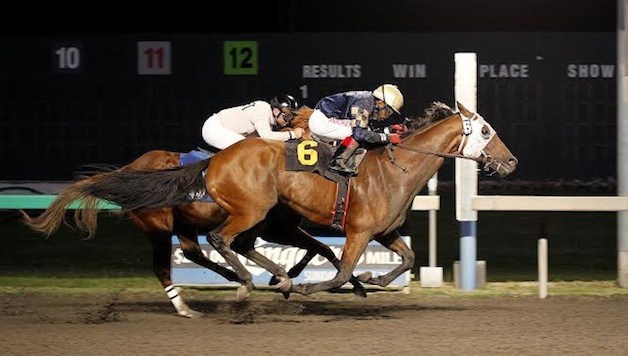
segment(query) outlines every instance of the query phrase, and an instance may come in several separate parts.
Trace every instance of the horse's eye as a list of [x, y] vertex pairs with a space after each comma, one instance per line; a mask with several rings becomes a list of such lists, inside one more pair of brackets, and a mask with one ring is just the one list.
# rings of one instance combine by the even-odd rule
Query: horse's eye
[[490, 130], [488, 126], [486, 125], [484, 125], [481, 130], [482, 137], [486, 139], [489, 138], [490, 134]]

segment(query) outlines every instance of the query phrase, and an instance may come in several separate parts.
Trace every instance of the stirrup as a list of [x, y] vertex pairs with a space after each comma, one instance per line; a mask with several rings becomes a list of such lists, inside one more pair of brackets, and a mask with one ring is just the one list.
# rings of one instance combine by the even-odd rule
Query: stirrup
[[356, 174], [357, 172], [356, 170], [352, 168], [342, 164], [340, 164], [337, 162], [333, 162], [329, 164], [328, 168], [334, 171], [344, 174]]

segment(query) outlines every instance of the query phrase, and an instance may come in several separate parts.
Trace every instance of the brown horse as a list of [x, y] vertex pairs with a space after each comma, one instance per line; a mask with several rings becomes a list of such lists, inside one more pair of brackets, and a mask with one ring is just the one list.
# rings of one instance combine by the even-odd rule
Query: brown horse
[[[383, 147], [375, 148], [368, 153], [361, 165], [361, 173], [351, 181], [349, 205], [345, 228], [346, 242], [342, 252], [340, 272], [330, 281], [292, 286], [291, 291], [305, 295], [343, 285], [351, 276], [359, 257], [373, 238], [397, 253], [413, 261], [414, 255], [398, 234], [397, 229], [405, 220], [405, 214], [416, 195], [449, 157], [461, 157], [476, 160], [503, 176], [513, 172], [518, 162], [490, 125], [479, 114], [468, 111], [462, 104], [458, 103], [459, 112], [422, 128], [412, 125], [394, 153]], [[317, 224], [330, 225], [330, 213], [335, 203], [334, 183], [317, 174], [285, 171], [286, 156], [284, 144], [259, 140], [252, 140], [234, 146], [218, 155], [210, 163], [206, 173], [206, 182], [209, 194], [230, 214], [225, 223], [210, 234], [215, 245], [239, 275], [243, 276], [243, 268], [228, 247], [237, 235], [246, 231], [259, 222], [277, 201], [284, 202], [304, 217]], [[361, 276], [361, 280], [385, 286], [413, 265], [403, 264], [382, 277], [372, 278], [367, 274]], [[234, 177], [240, 178], [238, 184], [234, 184]]]
[[[488, 123], [480, 115], [468, 111], [462, 104], [458, 103], [459, 112], [455, 113], [444, 104], [431, 108], [432, 113], [442, 112], [443, 107], [447, 108], [447, 117], [423, 127], [416, 119], [409, 123], [409, 130], [395, 150], [388, 146], [375, 148], [369, 151], [360, 167], [361, 173], [351, 180], [348, 210], [345, 222], [346, 243], [343, 248], [339, 271], [334, 278], [328, 281], [291, 286], [290, 291], [307, 294], [340, 287], [350, 279], [358, 259], [373, 238], [402, 257], [401, 265], [383, 276], [373, 278], [367, 273], [360, 276], [362, 281], [385, 286], [413, 266], [414, 254], [396, 230], [405, 220], [405, 214], [416, 195], [443, 164], [445, 158], [462, 157], [478, 161], [503, 176], [511, 173], [516, 168], [517, 160]], [[211, 196], [228, 214], [226, 220], [210, 233], [209, 240], [235, 270], [242, 284], [237, 293], [238, 300], [244, 299], [253, 288], [250, 275], [231, 251], [230, 246], [236, 237], [244, 235], [266, 217], [270, 210], [279, 202], [284, 203], [304, 217], [317, 224], [329, 226], [331, 222], [331, 212], [335, 205], [335, 183], [315, 173], [285, 171], [286, 157], [284, 142], [258, 139], [243, 140], [217, 154], [210, 161], [175, 170], [154, 172], [116, 172], [98, 181], [75, 189], [74, 196], [80, 198], [97, 196], [136, 209], [143, 209], [177, 205], [182, 202], [172, 193], [193, 184], [207, 189]], [[197, 177], [204, 170], [206, 179], [198, 183]]]
[[[414, 253], [400, 237], [397, 228], [403, 224], [412, 200], [444, 162], [445, 158], [462, 157], [478, 161], [503, 176], [514, 171], [518, 162], [490, 125], [479, 114], [468, 111], [462, 104], [458, 103], [459, 112], [455, 113], [449, 108], [447, 117], [421, 127], [415, 119], [409, 123], [409, 129], [399, 145], [374, 148], [368, 152], [360, 167], [361, 173], [351, 180], [348, 210], [345, 222], [346, 241], [337, 275], [329, 281], [291, 286], [290, 290], [304, 295], [341, 286], [350, 279], [358, 259], [372, 238], [402, 256], [402, 264], [391, 272], [374, 279], [367, 273], [360, 276], [361, 281], [385, 286], [411, 267], [414, 261]], [[243, 285], [238, 290], [237, 299], [245, 298], [253, 287], [249, 274], [229, 248], [231, 243], [262, 221], [277, 202], [284, 203], [304, 217], [317, 224], [329, 226], [335, 202], [335, 183], [315, 173], [286, 171], [285, 143], [259, 139], [251, 139], [239, 142], [215, 155], [211, 161], [174, 170], [153, 172], [118, 172], [76, 190], [77, 196], [97, 196], [131, 208], [142, 209], [176, 205], [181, 203], [171, 194], [181, 188], [194, 184], [206, 187], [211, 196], [228, 214], [226, 220], [210, 233], [209, 240], [233, 267]], [[205, 180], [198, 183], [197, 176], [205, 170]], [[443, 104], [438, 110], [431, 108], [434, 113], [441, 111]]]
[[[226, 212], [215, 203], [207, 202], [190, 202], [171, 207], [148, 209], [125, 210], [126, 215], [141, 229], [151, 242], [153, 254], [153, 269], [180, 316], [195, 317], [202, 315], [191, 309], [180, 296], [171, 279], [171, 236], [177, 234], [184, 256], [188, 259], [217, 273], [231, 281], [239, 281], [238, 276], [232, 271], [210, 260], [202, 253], [197, 236], [199, 232], [208, 232], [223, 222], [227, 216]], [[232, 245], [233, 249], [274, 274], [273, 284], [286, 280], [300, 274], [310, 260], [320, 254], [339, 268], [339, 261], [329, 247], [314, 238], [299, 226], [302, 217], [280, 204], [272, 209], [266, 222], [257, 226]], [[49, 208], [36, 218], [31, 218], [25, 215], [25, 221], [30, 227], [49, 236], [56, 230], [65, 217], [65, 208], [68, 203], [78, 198], [74, 193], [78, 187], [83, 187], [105, 177], [106, 172], [77, 181], [61, 193]], [[267, 241], [300, 247], [307, 251], [303, 259], [287, 272], [256, 251], [253, 246], [258, 235]], [[146, 153], [120, 169], [121, 172], [132, 171], [166, 170], [178, 167], [181, 153], [159, 150], [154, 150]], [[84, 197], [82, 201], [88, 209], [80, 209], [75, 212], [75, 224], [86, 231], [89, 239], [95, 235], [98, 210], [93, 204], [95, 200]], [[291, 122], [291, 127], [300, 127], [306, 130], [305, 137], [309, 134], [307, 123], [312, 109], [303, 106]], [[361, 296], [366, 295], [363, 287], [354, 279], [354, 293]]]
[[[458, 102], [459, 112], [421, 129], [412, 125], [394, 152], [390, 151], [390, 146], [376, 148], [369, 151], [360, 166], [360, 174], [351, 181], [348, 211], [345, 222], [346, 243], [343, 248], [340, 270], [334, 278], [324, 282], [293, 285], [291, 291], [306, 295], [320, 291], [339, 287], [349, 280], [358, 260], [373, 238], [397, 253], [412, 252], [399, 235], [397, 228], [401, 226], [413, 199], [442, 165], [445, 157], [462, 157], [479, 161], [503, 176], [513, 172], [518, 162], [490, 125], [480, 115], [471, 112]], [[210, 234], [216, 247], [242, 278], [245, 269], [228, 247], [236, 236], [255, 226], [278, 201], [283, 202], [312, 222], [330, 226], [330, 213], [335, 205], [335, 184], [318, 174], [286, 171], [286, 155], [284, 144], [260, 140], [249, 140], [235, 145], [215, 156], [209, 165], [205, 177], [208, 191], [214, 200], [228, 212], [229, 216], [224, 224]], [[403, 265], [376, 279], [364, 274], [360, 279], [385, 286], [412, 266]]]

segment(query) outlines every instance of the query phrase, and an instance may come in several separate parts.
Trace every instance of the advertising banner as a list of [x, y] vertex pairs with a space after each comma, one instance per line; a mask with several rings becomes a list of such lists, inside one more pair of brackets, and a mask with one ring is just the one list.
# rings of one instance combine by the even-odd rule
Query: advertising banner
[[[173, 235], [172, 240], [173, 252], [171, 262], [173, 283], [177, 285], [200, 286], [238, 286], [238, 283], [228, 281], [223, 277], [204, 267], [198, 265], [185, 258], [177, 237]], [[354, 272], [356, 276], [364, 272], [372, 272], [374, 276], [383, 275], [393, 270], [401, 264], [401, 256], [372, 240], [359, 260]], [[282, 267], [287, 271], [302, 259], [306, 251], [296, 247], [267, 242], [261, 238], [257, 238], [255, 245], [255, 250]], [[325, 258], [317, 254], [308, 264], [304, 271], [298, 276], [293, 279], [293, 283], [316, 283], [332, 279], [337, 273], [336, 268]], [[252, 275], [254, 284], [259, 288], [267, 286], [272, 276], [269, 272], [242, 256], [238, 255], [239, 259]], [[231, 269], [224, 259], [207, 241], [206, 236], [200, 235], [199, 240], [203, 254], [213, 261]], [[345, 237], [314, 237], [329, 246], [339, 259], [345, 241]], [[402, 288], [408, 286], [410, 281], [410, 271], [407, 271], [392, 282], [388, 287], [395, 288]], [[403, 236], [404, 241], [410, 246], [410, 236]], [[344, 287], [352, 287], [348, 282]]]

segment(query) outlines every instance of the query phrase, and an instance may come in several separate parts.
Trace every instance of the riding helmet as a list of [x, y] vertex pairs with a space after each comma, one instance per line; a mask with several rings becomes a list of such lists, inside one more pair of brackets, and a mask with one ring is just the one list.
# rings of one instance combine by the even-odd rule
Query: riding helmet
[[278, 108], [282, 108], [286, 107], [290, 109], [293, 113], [299, 108], [298, 103], [296, 99], [292, 96], [288, 94], [278, 94], [270, 101], [271, 107]]

